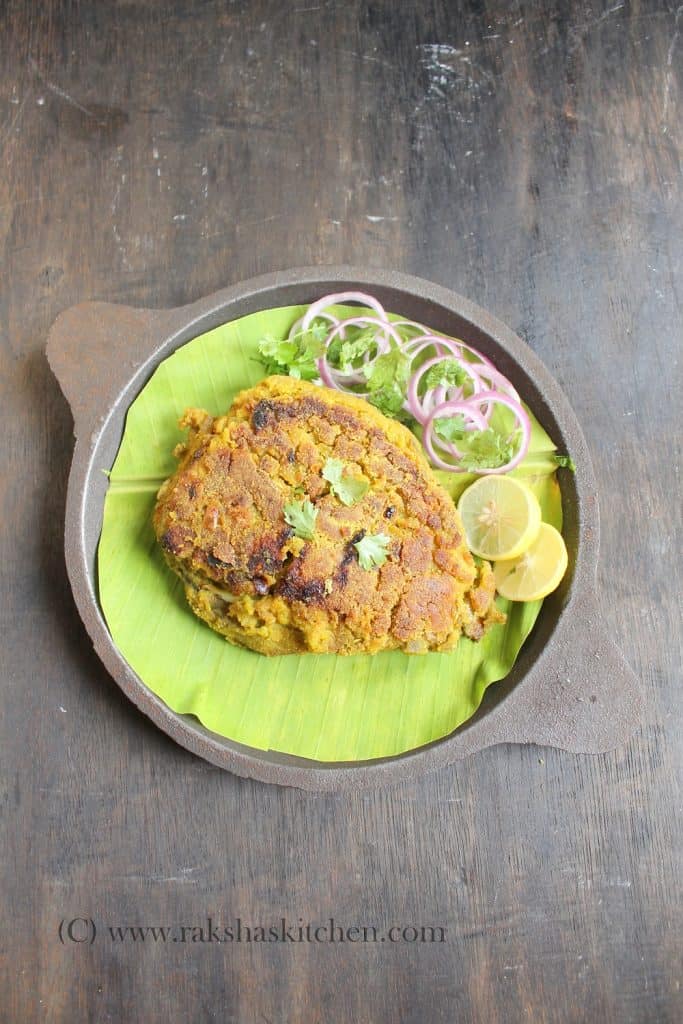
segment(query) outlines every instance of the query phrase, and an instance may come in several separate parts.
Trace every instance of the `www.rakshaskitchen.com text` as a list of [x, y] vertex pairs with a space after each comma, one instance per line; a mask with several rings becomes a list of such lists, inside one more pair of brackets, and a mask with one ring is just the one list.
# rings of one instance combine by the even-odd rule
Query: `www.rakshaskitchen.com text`
[[379, 943], [437, 944], [446, 942], [447, 929], [442, 925], [392, 924], [384, 928], [368, 924], [349, 925], [341, 924], [331, 917], [327, 921], [316, 923], [298, 919], [294, 922], [284, 917], [273, 923], [247, 923], [239, 916], [226, 925], [208, 916], [201, 924], [103, 924], [86, 917], [63, 918], [58, 927], [58, 935], [62, 944], [93, 944], [96, 940], [119, 944], [129, 943], [144, 944], [184, 944], [279, 943], [283, 944], [312, 943], [320, 944], [331, 943]]

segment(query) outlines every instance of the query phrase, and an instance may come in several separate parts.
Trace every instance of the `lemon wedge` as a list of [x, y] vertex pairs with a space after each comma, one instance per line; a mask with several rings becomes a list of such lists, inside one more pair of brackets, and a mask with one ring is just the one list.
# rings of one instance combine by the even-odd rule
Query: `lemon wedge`
[[497, 590], [501, 596], [512, 601], [530, 601], [542, 599], [556, 589], [565, 574], [568, 562], [567, 550], [561, 534], [553, 527], [543, 522], [537, 536], [525, 552], [517, 557], [494, 564], [493, 571]]
[[531, 545], [538, 533], [541, 525], [541, 510], [538, 500], [530, 488], [517, 479], [501, 475], [489, 475], [480, 478], [463, 492], [458, 503], [458, 508], [464, 527], [469, 548], [474, 554], [489, 560], [512, 559], [522, 554]]

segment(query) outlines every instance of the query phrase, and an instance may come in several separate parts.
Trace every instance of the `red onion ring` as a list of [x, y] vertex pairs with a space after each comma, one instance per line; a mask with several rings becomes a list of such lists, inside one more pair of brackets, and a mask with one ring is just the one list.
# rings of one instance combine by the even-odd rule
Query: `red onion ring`
[[451, 462], [444, 461], [435, 449], [435, 444], [449, 452], [456, 458], [461, 457], [461, 453], [449, 442], [439, 440], [434, 429], [434, 422], [437, 417], [442, 418], [446, 413], [460, 414], [467, 418], [475, 424], [475, 429], [484, 430], [487, 426], [485, 419], [478, 410], [467, 402], [459, 401], [451, 401], [438, 406], [433, 410], [424, 424], [422, 439], [425, 448], [434, 464], [443, 469], [456, 472], [466, 471]]
[[338, 390], [364, 397], [370, 393], [366, 390], [357, 390], [344, 386], [350, 384], [361, 384], [365, 379], [364, 374], [359, 370], [347, 372], [331, 366], [327, 359], [330, 344], [334, 341], [337, 336], [343, 337], [343, 333], [347, 327], [358, 326], [377, 325], [378, 331], [375, 337], [377, 352], [373, 358], [364, 359], [363, 368], [371, 366], [379, 356], [389, 351], [389, 343], [387, 335], [393, 338], [396, 343], [402, 345], [402, 340], [398, 331], [387, 321], [382, 321], [367, 315], [361, 315], [338, 322], [328, 334], [324, 343], [324, 354], [317, 359], [317, 365], [321, 378], [327, 385]]
[[509, 471], [517, 466], [523, 459], [527, 453], [531, 437], [531, 420], [521, 404], [508, 396], [496, 391], [485, 391], [471, 397], [468, 402], [482, 414], [479, 407], [482, 403], [499, 404], [508, 408], [514, 413], [522, 433], [522, 438], [516, 455], [507, 463], [499, 467], [478, 469], [477, 472], [482, 475], [500, 474]]
[[[288, 340], [291, 340], [300, 330], [304, 330], [303, 325], [303, 321], [304, 317], [300, 317], [291, 327], [288, 336]], [[324, 312], [318, 314], [318, 317], [328, 320], [332, 324], [336, 326], [339, 322], [338, 318], [331, 314]]]
[[423, 325], [413, 321], [407, 320], [392, 320], [391, 322], [395, 328], [405, 327], [416, 330], [423, 333], [427, 330]]
[[500, 389], [520, 405], [521, 401], [519, 394], [511, 383], [501, 372], [491, 365], [484, 364], [483, 366], [475, 367], [480, 377], [486, 384], [487, 380], [491, 386], [487, 390], [495, 390]]
[[[458, 401], [462, 399], [462, 388], [459, 389], [459, 395], [447, 395], [454, 388], [441, 385], [428, 391], [420, 399], [419, 392], [419, 382], [426, 371], [443, 362], [443, 357], [435, 356], [423, 362], [412, 375], [408, 385], [406, 400], [406, 408], [420, 423], [424, 424], [429, 415], [434, 404], [440, 404], [447, 400]], [[473, 386], [473, 394], [483, 390], [480, 378], [472, 365], [454, 356], [461, 368], [469, 375]]]
[[[460, 344], [452, 339], [448, 339], [438, 335], [427, 333], [403, 342], [403, 350], [414, 357], [426, 348], [433, 346], [443, 348], [455, 358], [462, 359], [462, 348]], [[414, 352], [410, 351], [415, 348]]]
[[387, 315], [381, 304], [373, 297], [364, 293], [351, 291], [327, 295], [313, 303], [303, 316], [302, 329], [306, 330], [314, 318], [329, 307], [351, 301], [356, 302], [375, 310], [381, 320], [387, 321]]
[[[486, 430], [496, 404], [506, 407], [514, 413], [516, 424], [513, 430], [521, 430], [521, 441], [515, 455], [503, 466], [476, 470], [479, 475], [504, 473], [518, 465], [528, 450], [531, 433], [531, 423], [515, 388], [487, 357], [462, 341], [434, 333], [417, 322], [406, 320], [390, 321], [383, 307], [374, 297], [362, 292], [349, 291], [331, 294], [317, 300], [291, 328], [289, 337], [293, 338], [297, 331], [306, 330], [317, 317], [331, 324], [323, 343], [323, 353], [316, 361], [322, 383], [333, 389], [365, 398], [370, 394], [361, 387], [365, 382], [367, 369], [395, 343], [414, 365], [418, 356], [429, 349], [431, 353], [423, 363], [411, 372], [403, 408], [423, 427], [423, 445], [435, 466], [449, 471], [466, 472], [456, 462], [464, 455], [454, 444], [438, 437], [434, 427], [436, 419], [460, 414], [465, 418], [467, 431]], [[331, 366], [327, 358], [331, 343], [338, 338], [345, 340], [348, 327], [364, 327], [370, 325], [376, 327], [374, 337], [375, 355], [363, 354], [361, 366], [347, 370]], [[419, 384], [428, 370], [449, 358], [455, 359], [470, 379], [462, 386], [441, 384], [419, 396]], [[328, 311], [329, 307], [348, 302], [358, 304], [368, 309], [343, 320]], [[402, 337], [400, 328], [413, 336]], [[472, 389], [468, 397], [463, 392]]]

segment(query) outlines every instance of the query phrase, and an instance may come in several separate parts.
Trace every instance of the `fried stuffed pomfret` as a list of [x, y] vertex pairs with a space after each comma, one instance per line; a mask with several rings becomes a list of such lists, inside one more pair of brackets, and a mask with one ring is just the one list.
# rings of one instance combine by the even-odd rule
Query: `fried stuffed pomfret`
[[[435, 478], [418, 441], [402, 424], [390, 419], [362, 399], [288, 377], [272, 376], [238, 395], [227, 414], [214, 418], [202, 410], [188, 409], [180, 423], [190, 431], [186, 442], [175, 448], [179, 468], [160, 488], [153, 518], [155, 532], [170, 568], [182, 578], [188, 602], [194, 613], [230, 641], [268, 655], [308, 652], [350, 654], [399, 649], [413, 654], [454, 648], [461, 634], [478, 641], [490, 625], [504, 618], [494, 605], [494, 580], [488, 563], [476, 563], [466, 545], [463, 528], [452, 500]], [[356, 500], [346, 505], [323, 473], [330, 459], [355, 486]], [[286, 511], [307, 501], [312, 530], [301, 530], [287, 522]], [[381, 557], [371, 565], [361, 555], [364, 544], [382, 536]]]

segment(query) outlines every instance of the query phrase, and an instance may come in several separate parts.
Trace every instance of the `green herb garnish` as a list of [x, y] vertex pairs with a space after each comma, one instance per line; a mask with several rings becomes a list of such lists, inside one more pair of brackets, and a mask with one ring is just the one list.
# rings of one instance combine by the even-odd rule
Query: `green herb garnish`
[[365, 495], [370, 487], [367, 481], [356, 478], [343, 476], [344, 464], [340, 459], [328, 458], [322, 471], [322, 477], [330, 483], [332, 492], [345, 506], [351, 506]]
[[309, 540], [313, 538], [315, 523], [318, 514], [318, 510], [314, 507], [310, 500], [307, 498], [302, 501], [293, 501], [285, 505], [283, 510], [285, 521], [294, 529], [295, 535], [303, 539]]
[[[368, 354], [372, 357], [376, 350], [376, 328], [370, 326], [359, 330], [353, 335], [342, 340], [338, 335], [331, 343], [327, 352], [328, 362], [344, 372], [349, 372], [357, 368], [360, 357]], [[347, 331], [353, 331], [353, 328], [347, 328]]]
[[441, 362], [431, 367], [424, 376], [425, 389], [428, 390], [441, 386], [455, 386], [462, 387], [468, 379], [468, 375], [461, 365], [454, 359], [446, 359]]
[[434, 430], [438, 437], [448, 442], [460, 441], [467, 434], [465, 418], [463, 414], [457, 414], [451, 417], [445, 417], [434, 419]]
[[459, 438], [460, 443], [468, 441], [459, 462], [463, 469], [475, 472], [480, 469], [490, 469], [506, 465], [513, 457], [519, 442], [519, 432], [515, 431], [512, 435], [506, 437], [490, 428], [485, 430], [468, 432], [465, 438]]
[[398, 415], [401, 411], [405, 401], [407, 387], [411, 374], [412, 361], [392, 339], [390, 351], [377, 357], [371, 365], [363, 368], [369, 391], [368, 401], [385, 414], [400, 419], [405, 418]]
[[365, 570], [371, 570], [376, 567], [382, 566], [387, 561], [388, 547], [390, 543], [390, 538], [382, 533], [372, 535], [366, 535], [354, 545], [358, 554], [359, 565]]
[[258, 345], [260, 359], [268, 374], [282, 374], [305, 380], [314, 380], [318, 377], [317, 359], [322, 353], [327, 328], [322, 324], [314, 322], [307, 331], [298, 331], [290, 338], [280, 340], [270, 335], [265, 336]]
[[571, 456], [554, 453], [553, 457], [558, 467], [569, 469], [572, 472], [576, 472], [576, 466]]
[[476, 472], [482, 469], [491, 469], [503, 466], [512, 459], [519, 443], [519, 430], [508, 436], [499, 433], [492, 428], [481, 430], [467, 430], [465, 418], [461, 413], [454, 416], [439, 418], [434, 421], [434, 429], [437, 436], [444, 441], [457, 444], [459, 451], [462, 453], [457, 462], [466, 471]]

